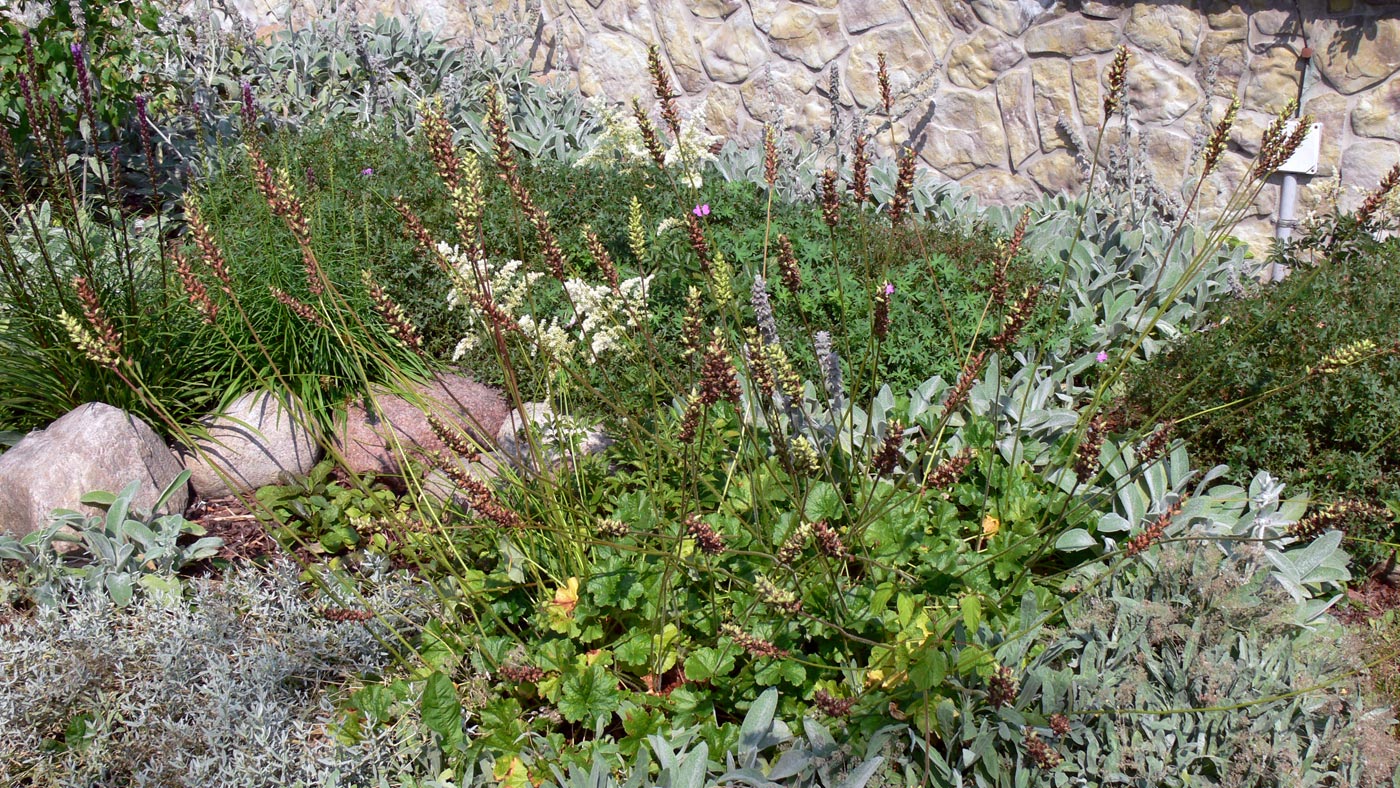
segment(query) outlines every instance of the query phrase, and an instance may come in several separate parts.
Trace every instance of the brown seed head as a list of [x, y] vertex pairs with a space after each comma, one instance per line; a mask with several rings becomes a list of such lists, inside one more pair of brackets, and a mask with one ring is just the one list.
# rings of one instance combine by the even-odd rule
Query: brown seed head
[[213, 325], [217, 317], [218, 307], [210, 296], [203, 282], [194, 271], [187, 256], [177, 249], [172, 249], [170, 253], [175, 263], [175, 267], [183, 288], [190, 303], [201, 315], [203, 322], [207, 325]]
[[670, 81], [661, 62], [659, 47], [654, 44], [648, 47], [648, 68], [653, 86], [654, 94], [660, 103], [662, 115], [674, 137], [678, 139], [680, 135], [680, 118], [675, 99], [680, 95], [673, 91]]
[[1400, 183], [1400, 163], [1397, 163], [1381, 181], [1376, 190], [1369, 195], [1355, 215], [1359, 226], [1368, 226], [1388, 196]]
[[1126, 77], [1129, 51], [1126, 45], [1120, 45], [1109, 68], [1106, 76], [1107, 90], [1104, 97], [1104, 116], [1105, 122], [1123, 107], [1126, 90]]
[[698, 549], [707, 555], [717, 555], [724, 552], [724, 541], [722, 536], [708, 523], [703, 520], [697, 515], [692, 514], [686, 519], [687, 532], [695, 541]]
[[877, 78], [883, 111], [886, 116], [890, 116], [892, 109], [892, 93], [885, 52], [880, 52], [877, 56]]
[[802, 287], [802, 279], [800, 266], [796, 258], [794, 249], [786, 234], [780, 234], [777, 239], [778, 247], [778, 257], [781, 276], [784, 285], [793, 296], [799, 295]]
[[897, 179], [894, 193], [888, 205], [889, 216], [892, 226], [897, 226], [904, 217], [912, 204], [912, 192], [916, 171], [916, 161], [914, 152], [912, 148], [906, 147], [901, 153], [899, 158]]
[[764, 163], [765, 180], [770, 189], [775, 186], [778, 176], [778, 166], [777, 131], [770, 125], [764, 128], [764, 146], [765, 150]]
[[840, 218], [840, 198], [837, 186], [837, 173], [831, 169], [826, 169], [821, 176], [821, 210], [824, 221], [829, 228], [834, 228], [838, 225]]

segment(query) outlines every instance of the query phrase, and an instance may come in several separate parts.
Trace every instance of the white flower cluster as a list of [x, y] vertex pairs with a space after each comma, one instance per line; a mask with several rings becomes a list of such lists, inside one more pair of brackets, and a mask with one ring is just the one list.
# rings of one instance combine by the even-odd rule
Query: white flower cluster
[[[454, 246], [439, 242], [438, 250], [453, 266], [453, 286], [446, 297], [449, 311], [465, 302], [469, 304], [472, 295], [486, 295], [506, 314], [515, 315], [526, 302], [530, 287], [544, 274], [537, 272], [524, 272], [521, 260], [509, 260], [502, 262], [470, 260]], [[477, 346], [481, 336], [474, 333], [462, 338], [454, 349], [453, 360], [459, 360], [464, 354]]]
[[647, 289], [652, 277], [632, 278], [619, 283], [619, 293], [614, 293], [608, 285], [592, 286], [580, 279], [570, 279], [564, 285], [576, 310], [576, 321], [580, 321], [580, 335], [588, 342], [591, 353], [594, 358], [618, 347], [628, 331], [638, 326], [638, 317], [643, 314], [646, 306]]
[[[454, 284], [447, 297], [449, 310], [471, 301], [471, 295], [486, 294], [498, 309], [515, 319], [522, 332], [552, 359], [568, 358], [579, 343], [587, 346], [593, 359], [621, 346], [628, 330], [636, 328], [646, 309], [647, 289], [652, 277], [637, 277], [623, 281], [616, 292], [606, 285], [594, 286], [577, 277], [563, 284], [576, 313], [566, 323], [557, 318], [538, 320], [521, 309], [527, 305], [530, 289], [543, 273], [522, 271], [523, 263], [517, 259], [501, 262], [468, 260], [456, 247], [440, 244], [438, 250], [454, 267]], [[482, 337], [478, 332], [461, 338], [453, 351], [454, 362], [478, 346]], [[476, 288], [473, 293], [465, 288]]]
[[[595, 141], [593, 146], [575, 162], [575, 166], [587, 166], [600, 163], [612, 164], [619, 160], [625, 165], [632, 166], [648, 163], [650, 157], [636, 118], [596, 101], [593, 108], [603, 118], [604, 130]], [[700, 170], [703, 163], [717, 158], [709, 148], [724, 138], [707, 133], [704, 126], [708, 97], [682, 118], [679, 136], [664, 153], [666, 167], [682, 167], [681, 181], [694, 189], [703, 186]]]

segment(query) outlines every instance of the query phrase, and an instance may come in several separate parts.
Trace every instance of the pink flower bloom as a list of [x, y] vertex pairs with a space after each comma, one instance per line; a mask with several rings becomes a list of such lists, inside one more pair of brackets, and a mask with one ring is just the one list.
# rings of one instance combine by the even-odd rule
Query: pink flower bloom
[[1105, 363], [1108, 359], [1108, 355], [1105, 351], [1100, 351], [1096, 356], [1096, 361], [1099, 363]]
[[895, 289], [894, 285], [887, 281], [884, 285], [884, 291], [886, 295], [891, 295], [894, 293]]
[[368, 168], [363, 169], [360, 174], [365, 177], [372, 176], [374, 172], [373, 168], [366, 167]]
[[693, 214], [699, 217], [704, 217], [709, 215], [711, 211], [709, 204], [697, 204], [693, 210]]

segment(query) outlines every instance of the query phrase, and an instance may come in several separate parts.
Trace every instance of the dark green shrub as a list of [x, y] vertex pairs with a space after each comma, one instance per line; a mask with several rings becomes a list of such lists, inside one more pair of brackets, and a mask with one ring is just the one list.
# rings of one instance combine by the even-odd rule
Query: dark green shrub
[[[1345, 252], [1313, 266], [1298, 266], [1287, 279], [1243, 300], [1218, 303], [1213, 309], [1213, 329], [1193, 335], [1132, 374], [1128, 382], [1127, 408], [1138, 417], [1156, 420], [1171, 418], [1203, 463], [1229, 463], [1237, 479], [1246, 479], [1253, 469], [1267, 469], [1288, 483], [1308, 488], [1319, 499], [1360, 498], [1376, 503], [1400, 498], [1400, 421], [1400, 356], [1396, 355], [1395, 327], [1400, 319], [1400, 239], [1351, 243]], [[1389, 553], [1380, 546], [1357, 543], [1350, 545], [1364, 563]], [[1328, 364], [1350, 346], [1359, 352], [1355, 364]], [[1397, 541], [1390, 529], [1369, 528], [1362, 538]]]

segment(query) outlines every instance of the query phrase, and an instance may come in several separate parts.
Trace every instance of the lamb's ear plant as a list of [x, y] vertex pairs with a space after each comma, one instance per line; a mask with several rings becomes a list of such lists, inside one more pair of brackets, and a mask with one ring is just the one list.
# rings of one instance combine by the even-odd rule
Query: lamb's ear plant
[[[46, 526], [20, 538], [0, 534], [0, 558], [18, 561], [25, 565], [51, 602], [65, 581], [73, 580], [86, 589], [106, 593], [117, 606], [127, 606], [138, 588], [167, 597], [179, 597], [181, 586], [177, 574], [190, 564], [216, 555], [224, 543], [221, 538], [204, 536], [204, 528], [185, 519], [181, 513], [154, 515], [189, 479], [189, 471], [182, 472], [163, 489], [152, 504], [150, 513], [133, 507], [141, 483], [135, 480], [117, 493], [95, 491], [83, 496], [81, 503], [105, 510], [102, 514], [86, 515], [75, 511], [57, 510]], [[58, 546], [67, 544], [81, 548], [79, 553]], [[202, 537], [192, 541], [184, 538], [193, 536]]]

